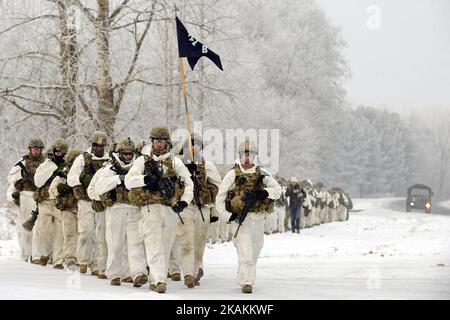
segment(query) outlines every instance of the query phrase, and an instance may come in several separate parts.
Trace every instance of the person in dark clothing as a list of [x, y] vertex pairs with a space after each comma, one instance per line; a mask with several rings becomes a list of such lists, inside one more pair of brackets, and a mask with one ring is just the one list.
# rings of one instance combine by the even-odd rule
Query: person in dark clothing
[[291, 222], [292, 232], [295, 233], [295, 232], [300, 233], [300, 213], [302, 202], [306, 195], [303, 189], [300, 188], [299, 181], [296, 177], [292, 177], [289, 182], [285, 195], [287, 197], [289, 197], [289, 209], [291, 218]]

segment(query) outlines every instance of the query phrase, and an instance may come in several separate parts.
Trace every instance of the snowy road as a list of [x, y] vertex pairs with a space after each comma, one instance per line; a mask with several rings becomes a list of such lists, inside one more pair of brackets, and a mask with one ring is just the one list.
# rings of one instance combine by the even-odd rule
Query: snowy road
[[265, 244], [257, 268], [257, 278], [252, 295], [243, 295], [234, 282], [237, 260], [233, 243], [218, 244], [209, 247], [205, 254], [205, 275], [200, 286], [189, 290], [179, 282], [168, 281], [168, 294], [160, 295], [149, 291], [147, 286], [137, 289], [128, 284], [117, 287], [111, 287], [108, 280], [102, 280], [89, 276], [28, 264], [12, 256], [17, 253], [17, 247], [14, 240], [0, 240], [0, 299], [218, 299], [450, 299], [450, 215], [426, 215], [420, 212], [403, 212], [392, 209], [400, 199], [355, 200], [355, 209], [364, 211], [352, 213], [349, 221], [332, 223], [304, 230], [300, 235], [289, 233], [265, 236]]

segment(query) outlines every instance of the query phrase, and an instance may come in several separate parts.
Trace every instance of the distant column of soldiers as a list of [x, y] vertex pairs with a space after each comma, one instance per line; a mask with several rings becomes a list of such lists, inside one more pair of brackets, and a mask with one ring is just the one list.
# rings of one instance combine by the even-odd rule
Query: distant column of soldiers
[[174, 151], [169, 130], [158, 125], [150, 130], [150, 145], [137, 145], [128, 137], [108, 145], [107, 136], [103, 131], [95, 131], [90, 138], [90, 146], [85, 152], [70, 147], [64, 139], [57, 139], [44, 154], [44, 143], [39, 139], [31, 139], [28, 146], [29, 152], [12, 167], [8, 176], [8, 199], [16, 204], [18, 211], [17, 229], [22, 260], [44, 266], [51, 263], [55, 269], [67, 268], [85, 274], [89, 268], [90, 274], [101, 279], [109, 279], [112, 286], [119, 286], [126, 281], [139, 288], [149, 282], [151, 291], [166, 293], [168, 277], [174, 281], [184, 280], [186, 288], [198, 286], [205, 273], [203, 258], [207, 242], [233, 241], [238, 257], [237, 283], [243, 293], [252, 293], [256, 272], [256, 264], [264, 243], [264, 233], [283, 232], [290, 229], [294, 232], [322, 223], [348, 219], [349, 198], [339, 187], [328, 190], [320, 183], [314, 185], [308, 181], [290, 180], [289, 185], [275, 179], [257, 163], [258, 147], [252, 142], [247, 140], [239, 146], [237, 160], [232, 169], [222, 178], [215, 165], [200, 154], [203, 148], [202, 136], [191, 136], [191, 156]]
[[295, 177], [291, 177], [288, 183], [279, 177], [278, 181], [283, 187], [284, 193], [276, 202], [278, 216], [278, 222], [274, 216], [267, 218], [265, 232], [267, 234], [289, 231], [293, 233], [300, 233], [300, 229], [308, 228], [329, 222], [344, 221], [349, 219], [349, 212], [353, 207], [350, 196], [339, 187], [334, 187], [328, 190], [322, 182], [314, 184], [309, 180], [304, 180], [300, 181]]

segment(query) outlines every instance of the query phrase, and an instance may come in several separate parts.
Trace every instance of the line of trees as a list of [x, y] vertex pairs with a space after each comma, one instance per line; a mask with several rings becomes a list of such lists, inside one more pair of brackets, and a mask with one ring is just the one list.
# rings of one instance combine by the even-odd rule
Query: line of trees
[[[73, 145], [84, 148], [91, 133], [96, 129], [106, 130], [112, 140], [125, 136], [141, 141], [146, 139], [151, 125], [163, 123], [172, 129], [184, 126], [184, 112], [181, 98], [174, 14], [177, 7], [179, 16], [190, 32], [221, 55], [225, 71], [221, 72], [207, 60], [201, 59], [193, 72], [187, 71], [188, 97], [193, 119], [203, 121], [203, 127], [228, 128], [281, 128], [281, 176], [288, 178], [293, 175], [344, 187], [355, 196], [368, 196], [385, 194], [402, 195], [407, 185], [416, 182], [428, 183], [441, 194], [449, 193], [448, 173], [450, 132], [442, 121], [444, 114], [428, 123], [414, 115], [405, 120], [397, 114], [368, 107], [349, 108], [343, 85], [351, 73], [342, 53], [345, 45], [338, 28], [330, 24], [324, 12], [314, 0], [252, 0], [241, 2], [229, 0], [35, 0], [17, 0], [0, 3], [0, 47], [0, 171], [6, 173], [13, 162], [21, 156], [30, 137], [40, 137], [48, 144], [58, 137], [65, 137]], [[0, 190], [4, 195], [5, 186], [2, 182]]]

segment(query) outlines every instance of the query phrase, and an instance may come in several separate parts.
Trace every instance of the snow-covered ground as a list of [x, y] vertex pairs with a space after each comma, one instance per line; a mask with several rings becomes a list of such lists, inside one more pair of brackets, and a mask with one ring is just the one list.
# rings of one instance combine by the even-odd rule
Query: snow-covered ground
[[355, 199], [355, 209], [363, 211], [352, 212], [349, 221], [331, 223], [304, 230], [299, 234], [288, 233], [265, 236], [265, 243], [257, 268], [257, 278], [252, 295], [243, 295], [234, 281], [237, 265], [237, 257], [232, 243], [216, 244], [207, 248], [205, 255], [205, 275], [199, 287], [188, 289], [180, 282], [168, 281], [168, 292], [163, 295], [150, 292], [147, 285], [137, 289], [128, 284], [117, 287], [111, 287], [108, 280], [101, 280], [87, 275], [28, 264], [18, 259], [18, 250], [16, 239], [8, 239], [15, 232], [4, 209], [0, 213], [0, 299], [222, 299], [450, 299], [450, 202], [448, 215], [437, 215], [414, 212], [407, 213], [396, 210], [394, 204], [400, 199]]

